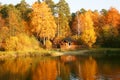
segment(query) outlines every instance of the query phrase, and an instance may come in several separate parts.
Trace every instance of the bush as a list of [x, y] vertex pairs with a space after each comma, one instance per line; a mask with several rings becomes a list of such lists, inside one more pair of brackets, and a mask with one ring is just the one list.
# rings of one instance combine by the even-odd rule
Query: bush
[[20, 50], [21, 51], [25, 51], [30, 50], [28, 51], [34, 50], [38, 50], [39, 48], [39, 42], [35, 39], [36, 38], [32, 36], [32, 37], [29, 36], [25, 34], [20, 34], [16, 36], [12, 36], [5, 40], [5, 45], [3, 47], [5, 50], [10, 51], [16, 51]]

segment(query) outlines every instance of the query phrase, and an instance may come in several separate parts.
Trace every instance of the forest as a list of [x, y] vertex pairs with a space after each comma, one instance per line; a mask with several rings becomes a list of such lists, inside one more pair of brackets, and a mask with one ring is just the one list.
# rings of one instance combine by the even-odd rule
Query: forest
[[86, 48], [102, 48], [100, 47], [107, 48], [120, 48], [120, 15], [119, 10], [113, 7], [110, 7], [107, 11], [106, 9], [102, 9], [101, 11], [96, 10], [92, 11], [93, 10], [87, 10], [83, 8], [81, 8], [77, 11], [73, 13], [70, 13], [70, 9], [68, 4], [65, 0], [61, 0], [57, 3], [56, 3], [52, 0], [47, 0], [41, 1], [39, 0], [31, 5], [27, 4], [25, 0], [20, 0], [22, 1], [15, 5], [11, 4], [0, 4], [0, 51], [14, 51], [23, 50], [21, 51], [30, 50], [38, 50], [42, 48], [49, 49], [51, 49], [60, 44], [62, 40], [69, 37], [70, 38], [75, 41], [76, 45], [81, 45]]

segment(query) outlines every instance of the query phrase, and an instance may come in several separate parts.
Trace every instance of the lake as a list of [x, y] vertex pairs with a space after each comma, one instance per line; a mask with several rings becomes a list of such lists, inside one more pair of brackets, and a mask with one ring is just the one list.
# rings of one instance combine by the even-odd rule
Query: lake
[[29, 58], [31, 57], [22, 58], [18, 58], [6, 59], [0, 60], [0, 80], [120, 80], [120, 57], [118, 56], [112, 56], [108, 55], [102, 56], [98, 56], [80, 55], [63, 55], [65, 56], [53, 57], [37, 57]]

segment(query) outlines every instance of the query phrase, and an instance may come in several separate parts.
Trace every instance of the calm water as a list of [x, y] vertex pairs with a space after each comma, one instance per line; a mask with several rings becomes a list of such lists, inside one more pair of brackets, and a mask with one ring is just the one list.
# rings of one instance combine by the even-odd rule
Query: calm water
[[40, 57], [34, 58], [22, 58], [12, 59], [0, 60], [0, 80], [120, 80], [120, 57], [106, 56], [99, 57], [85, 56], [75, 56], [67, 55], [69, 56], [54, 57], [50, 57], [38, 58]]

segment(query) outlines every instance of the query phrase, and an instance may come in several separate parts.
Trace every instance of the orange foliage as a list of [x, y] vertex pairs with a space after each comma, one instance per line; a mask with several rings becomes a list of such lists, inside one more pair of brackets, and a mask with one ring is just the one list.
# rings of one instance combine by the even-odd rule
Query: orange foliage
[[5, 25], [5, 20], [3, 19], [1, 13], [0, 16], [0, 27], [6, 26]]
[[119, 11], [114, 8], [110, 8], [108, 11], [108, 13], [106, 15], [106, 24], [109, 24], [113, 26], [114, 27], [118, 27], [119, 23], [120, 24], [119, 20], [120, 22], [120, 16]]

